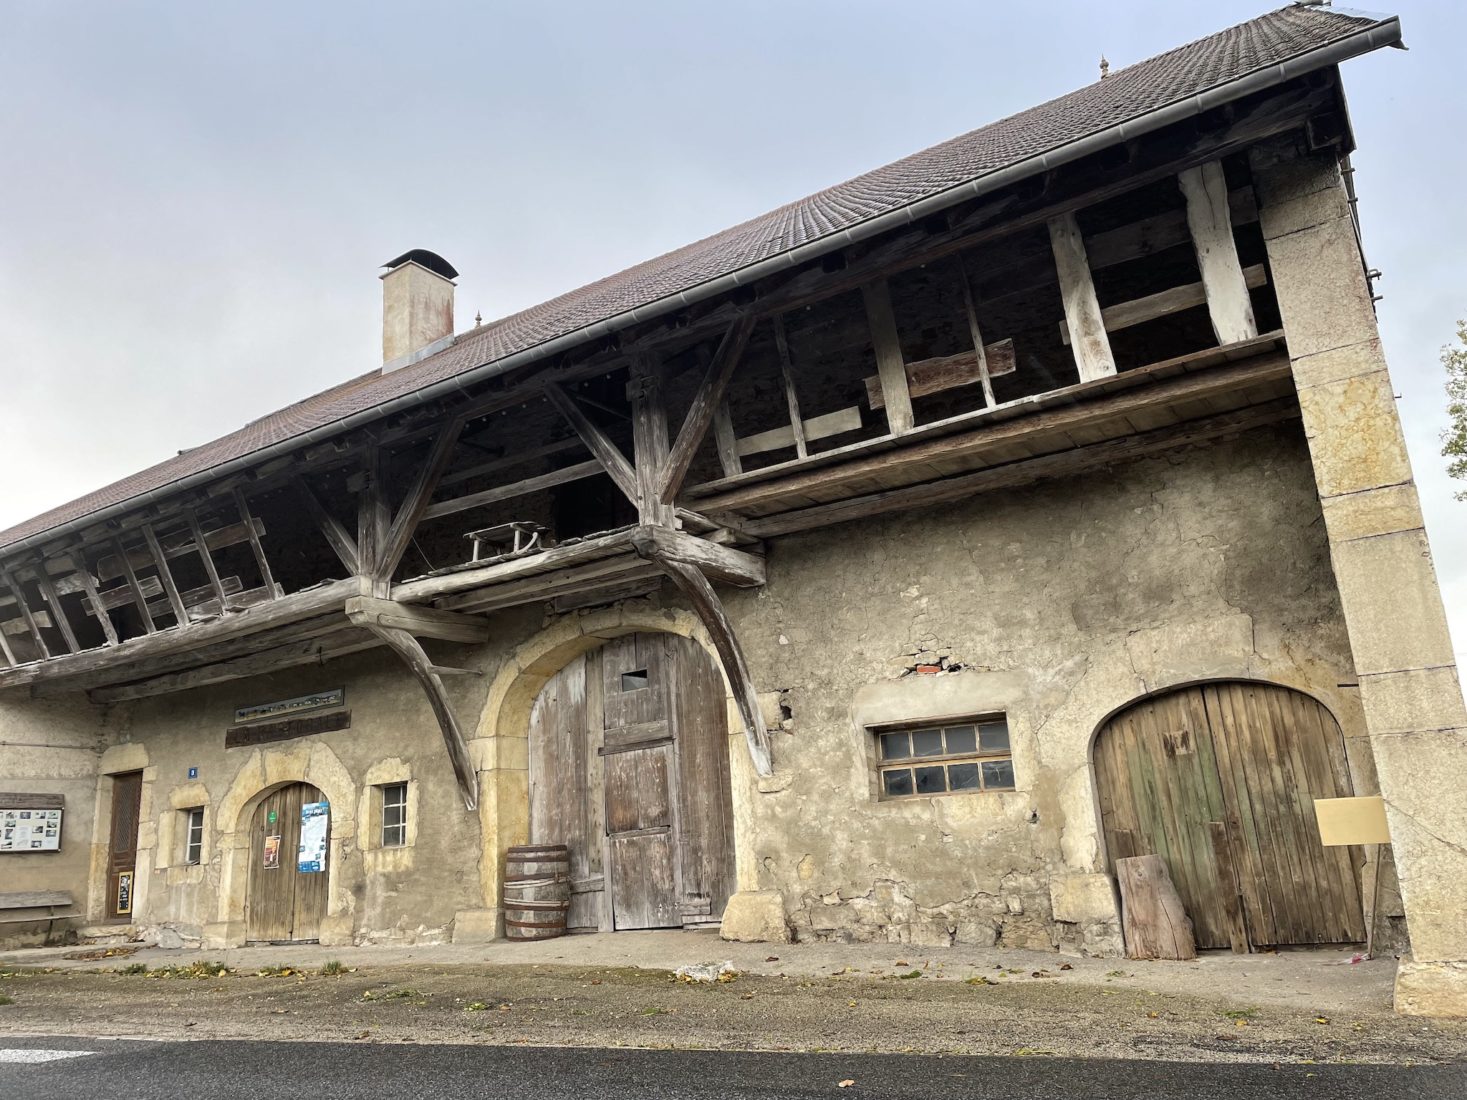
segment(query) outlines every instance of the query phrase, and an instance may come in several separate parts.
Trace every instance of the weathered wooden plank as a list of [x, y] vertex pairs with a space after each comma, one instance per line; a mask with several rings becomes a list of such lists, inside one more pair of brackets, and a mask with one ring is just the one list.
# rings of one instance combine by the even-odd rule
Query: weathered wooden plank
[[0, 569], [0, 586], [9, 592], [21, 611], [22, 620], [42, 659], [49, 659], [52, 655], [43, 637], [35, 614], [26, 601], [23, 590], [16, 583], [8, 571]]
[[602, 462], [592, 459], [507, 485], [497, 487], [435, 503], [427, 508], [422, 517], [424, 521], [461, 512], [493, 503], [526, 495], [574, 481], [604, 474], [606, 470]]
[[37, 570], [37, 583], [43, 599], [49, 607], [52, 620], [61, 633], [69, 654], [74, 653], [81, 648], [50, 577], [44, 567]]
[[407, 631], [385, 626], [374, 625], [367, 628], [385, 643], [404, 663], [423, 689], [440, 728], [451, 766], [456, 777], [465, 808], [471, 812], [477, 807], [478, 781], [465, 739], [440, 675], [415, 637]]
[[585, 413], [578, 402], [556, 383], [546, 383], [544, 389], [546, 397], [572, 426], [581, 440], [592, 453], [625, 496], [635, 504], [638, 500], [637, 474], [622, 452]]
[[1092, 470], [1142, 455], [1298, 417], [1297, 405], [1292, 399], [1281, 399], [1214, 417], [1023, 460], [933, 482], [919, 483], [825, 504], [819, 504], [741, 521], [742, 529], [754, 537], [765, 538], [891, 512], [949, 502], [994, 489], [1014, 487], [1083, 470]]
[[185, 512], [189, 531], [193, 540], [195, 550], [204, 568], [216, 598], [222, 607], [225, 606], [226, 596], [222, 583], [197, 516], [196, 512], [191, 509]]
[[156, 628], [149, 606], [140, 586], [132, 561], [121, 541], [117, 538], [114, 542], [114, 548], [126, 585], [140, 616], [147, 634], [155, 634]]
[[386, 597], [388, 581], [381, 576], [382, 557], [389, 537], [392, 519], [388, 497], [385, 448], [369, 447], [363, 457], [363, 468], [360, 473], [361, 484], [357, 496], [357, 535], [356, 539], [359, 573], [368, 580], [374, 596]]
[[738, 449], [738, 441], [735, 434], [727, 401], [721, 402], [715, 413], [714, 426], [717, 453], [725, 476], [734, 476], [742, 472], [742, 465]]
[[327, 660], [383, 645], [378, 637], [350, 629], [339, 629], [331, 634], [284, 645], [255, 654], [216, 662], [197, 668], [150, 677], [123, 684], [94, 688], [88, 694], [93, 703], [106, 704], [187, 690], [259, 675], [301, 665], [322, 663]]
[[1114, 394], [1099, 395], [1049, 409], [1039, 409], [1003, 420], [988, 419], [967, 432], [944, 435], [847, 461], [842, 465], [811, 470], [795, 468], [782, 477], [702, 494], [696, 506], [705, 511], [718, 512], [766, 504], [792, 493], [826, 490], [866, 477], [882, 475], [906, 466], [968, 456], [986, 456], [1003, 445], [1109, 422], [1124, 424], [1128, 415], [1159, 404], [1236, 392], [1264, 383], [1289, 378], [1287, 356], [1276, 353], [1202, 372], [1170, 378]]
[[455, 596], [439, 601], [440, 606], [469, 613], [482, 614], [526, 604], [612, 591], [662, 575], [657, 567], [632, 554], [622, 555], [560, 570], [553, 574], [526, 578]]
[[[1207, 301], [1204, 283], [1196, 282], [1179, 286], [1106, 308], [1101, 312], [1106, 331], [1117, 331], [1179, 312], [1183, 310], [1205, 305]], [[1267, 284], [1267, 268], [1262, 264], [1250, 266], [1242, 272], [1247, 288], [1259, 287]], [[1066, 344], [1071, 341], [1067, 322], [1059, 322], [1061, 338]]]
[[1196, 948], [1191, 924], [1163, 860], [1157, 855], [1145, 855], [1117, 861], [1117, 875], [1123, 910], [1123, 929], [1128, 959], [1148, 959], [1190, 960], [1196, 958]]
[[863, 285], [862, 293], [882, 390], [890, 434], [899, 435], [910, 430], [915, 423], [900, 340], [887, 282], [882, 278]]
[[[970, 351], [908, 363], [906, 369], [910, 396], [916, 398], [963, 386], [982, 383], [988, 386], [986, 393], [991, 396], [991, 385], [986, 379], [1013, 373], [1016, 368], [1016, 359], [1012, 339], [1006, 339], [983, 348], [977, 353]], [[870, 376], [864, 380], [871, 408], [876, 409], [884, 406], [884, 397], [878, 376]], [[987, 406], [994, 403], [986, 399]]]
[[[209, 531], [205, 537], [210, 550], [221, 550], [247, 540], [252, 530], [256, 537], [265, 535], [264, 524], [256, 518], [249, 527], [242, 523], [231, 524]], [[193, 552], [193, 541], [190, 535], [180, 534], [160, 536], [160, 541], [165, 557], [170, 560]], [[123, 577], [123, 570], [116, 554], [100, 556], [93, 574], [95, 582], [99, 583]], [[64, 595], [83, 591], [84, 587], [77, 569], [73, 575], [54, 577], [58, 593]], [[134, 569], [146, 567], [152, 563], [151, 555], [145, 546], [127, 552]], [[72, 566], [64, 555], [49, 564], [53, 573], [72, 571]], [[67, 563], [64, 569], [58, 570], [58, 564]]]
[[525, 577], [551, 573], [567, 567], [607, 557], [630, 549], [630, 531], [620, 531], [612, 534], [555, 547], [540, 553], [404, 582], [394, 585], [391, 598], [402, 603], [426, 603], [464, 592]]
[[[734, 322], [725, 334], [694, 397], [675, 440], [667, 451], [656, 488], [659, 499], [665, 504], [672, 503], [723, 399], [728, 385], [740, 362], [754, 324], [753, 318], [745, 316]], [[665, 437], [667, 429], [664, 417], [661, 434]]]
[[1256, 337], [1258, 332], [1247, 284], [1240, 263], [1234, 238], [1227, 186], [1221, 162], [1214, 160], [1182, 171], [1177, 178], [1186, 202], [1187, 220], [1198, 261], [1213, 329], [1220, 345]]
[[[853, 406], [807, 419], [802, 424], [803, 434], [808, 442], [854, 431], [862, 427], [861, 410]], [[795, 436], [791, 426], [783, 426], [735, 440], [736, 455], [745, 456], [795, 445]]]
[[[990, 363], [977, 313], [976, 302], [966, 264], [959, 257], [959, 264], [965, 309], [979, 380], [982, 385], [986, 407], [994, 407], [996, 401], [991, 379], [996, 363]], [[1016, 358], [1011, 338], [1005, 342], [1007, 346], [1010, 373], [1016, 369]]]
[[671, 495], [682, 485], [679, 477], [676, 488], [664, 477], [671, 461], [667, 417], [662, 388], [662, 372], [659, 364], [647, 356], [635, 357], [631, 365], [627, 393], [632, 409], [633, 444], [637, 482], [637, 505], [640, 522], [672, 525], [674, 516]]
[[1068, 330], [1075, 334], [1074, 355], [1081, 382], [1116, 374], [1116, 368], [1090, 270], [1083, 237], [1074, 213], [1070, 212], [1051, 219], [1048, 223], [1052, 249], [1056, 264]]
[[455, 612], [398, 603], [385, 599], [359, 595], [348, 598], [345, 604], [346, 617], [356, 624], [365, 627], [384, 627], [407, 631], [415, 636], [465, 643], [482, 643], [488, 640], [490, 634], [488, 621]]

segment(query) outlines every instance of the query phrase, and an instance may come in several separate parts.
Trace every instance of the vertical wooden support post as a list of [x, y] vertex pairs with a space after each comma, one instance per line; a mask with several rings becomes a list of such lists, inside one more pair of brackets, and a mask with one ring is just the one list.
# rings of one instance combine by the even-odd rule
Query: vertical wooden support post
[[385, 599], [390, 597], [391, 577], [382, 575], [381, 556], [386, 549], [391, 523], [386, 492], [384, 454], [380, 447], [373, 446], [369, 450], [364, 462], [362, 487], [358, 499], [358, 520], [357, 551], [360, 573], [365, 581], [363, 594]]
[[[672, 505], [696, 454], [719, 408], [724, 405], [726, 390], [739, 363], [755, 323], [753, 317], [745, 315], [733, 322], [725, 333], [707, 369], [676, 438], [660, 461], [656, 488], [658, 498], [663, 504]], [[661, 373], [651, 360], [640, 358], [633, 363], [633, 386], [650, 387], [648, 401], [654, 400], [659, 410], [655, 415], [662, 437], [667, 436], [667, 416], [661, 401]], [[637, 420], [634, 414], [634, 431]]]
[[11, 593], [19, 606], [23, 620], [42, 658], [50, 658], [52, 654], [45, 642], [33, 613], [26, 601], [23, 590], [8, 571], [0, 570], [0, 585]]
[[976, 310], [976, 303], [966, 266], [960, 263], [960, 267], [966, 312], [978, 367], [986, 406], [990, 408], [996, 404], [991, 378], [989, 374], [985, 348]]
[[727, 401], [726, 399], [719, 404], [714, 416], [714, 429], [717, 451], [724, 476], [731, 477], [742, 473], [742, 465], [737, 446], [737, 439], [735, 434]]
[[1211, 161], [1179, 173], [1178, 181], [1186, 201], [1187, 219], [1198, 261], [1212, 325], [1219, 345], [1255, 338], [1258, 334], [1250, 296], [1238, 255], [1232, 229], [1227, 185], [1221, 162]]
[[275, 581], [259, 535], [256, 530], [254, 518], [249, 508], [247, 499], [242, 489], [236, 487], [233, 491], [233, 497], [240, 521], [244, 526], [263, 584], [269, 594], [270, 600], [275, 598]]
[[802, 459], [808, 457], [808, 444], [794, 381], [792, 363], [783, 316], [776, 314], [773, 319], [773, 328], [776, 347], [780, 363], [781, 375], [795, 443], [797, 457]]
[[[183, 626], [188, 624], [187, 612], [152, 524], [144, 524], [142, 529], [147, 546], [155, 564], [160, 581], [166, 594], [177, 625]], [[221, 616], [224, 610], [221, 602]]]
[[1075, 215], [1071, 212], [1050, 219], [1048, 225], [1072, 348], [1081, 382], [1116, 374], [1114, 359], [1095, 290], [1084, 243]]
[[914, 425], [914, 417], [904, 361], [888, 285], [884, 278], [863, 285], [862, 291], [890, 433], [896, 435], [910, 431]]
[[219, 602], [222, 615], [227, 612], [227, 598], [206, 540], [195, 512], [191, 508], [185, 514], [196, 551], [203, 565], [216, 598]]
[[638, 357], [632, 362], [627, 392], [631, 403], [635, 468], [638, 491], [639, 523], [672, 527], [675, 510], [672, 504], [663, 500], [662, 486], [669, 453], [668, 426], [663, 400], [660, 364], [647, 357]]
[[37, 584], [47, 605], [54, 625], [61, 633], [70, 653], [78, 652], [80, 648], [73, 629], [62, 608], [59, 596], [47, 571], [44, 559], [37, 566]]
[[107, 608], [103, 604], [88, 562], [84, 548], [78, 548], [73, 554], [73, 562], [80, 565], [77, 571], [91, 607], [109, 645], [117, 645], [119, 639]]
[[3, 630], [4, 629], [0, 629], [0, 657], [2, 655], [8, 666], [15, 667], [20, 663]]
[[113, 540], [113, 546], [119, 560], [120, 568], [132, 595], [147, 634], [156, 632], [156, 626], [143, 594], [127, 551], [121, 540], [118, 538]]

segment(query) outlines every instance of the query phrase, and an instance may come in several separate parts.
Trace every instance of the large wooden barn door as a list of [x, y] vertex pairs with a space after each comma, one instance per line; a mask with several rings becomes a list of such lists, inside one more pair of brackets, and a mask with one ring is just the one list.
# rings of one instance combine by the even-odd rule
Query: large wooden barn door
[[1365, 937], [1358, 876], [1359, 850], [1321, 846], [1312, 800], [1352, 794], [1340, 728], [1326, 709], [1307, 695], [1273, 685], [1239, 682], [1201, 685], [1147, 699], [1114, 716], [1097, 736], [1095, 762], [1103, 825], [1112, 874], [1118, 858], [1154, 853], [1164, 858], [1192, 920], [1199, 948], [1361, 942]]
[[732, 817], [725, 700], [721, 677], [702, 649], [678, 635], [640, 634], [619, 638], [573, 662], [549, 680], [533, 707], [530, 731], [531, 843], [566, 844], [571, 850], [572, 901], [568, 927], [620, 929], [672, 927], [718, 920], [733, 883]]
[[302, 805], [325, 801], [319, 789], [306, 784], [290, 784], [269, 794], [254, 811], [251, 829], [250, 870], [246, 912], [247, 941], [300, 942], [317, 940], [326, 906], [328, 871], [324, 865], [320, 871], [301, 871], [299, 861]]

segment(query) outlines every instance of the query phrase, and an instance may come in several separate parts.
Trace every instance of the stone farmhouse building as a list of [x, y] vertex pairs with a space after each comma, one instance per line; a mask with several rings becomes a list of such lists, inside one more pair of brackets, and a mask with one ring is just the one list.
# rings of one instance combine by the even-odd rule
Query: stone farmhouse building
[[[1401, 41], [1396, 18], [1293, 5], [1122, 70], [1075, 91], [518, 314], [455, 332], [453, 267], [421, 249], [386, 265], [381, 366], [0, 534], [0, 939], [15, 945], [69, 932], [139, 934], [214, 948], [259, 941], [469, 943], [504, 935], [505, 850], [530, 841], [571, 847], [573, 930], [713, 925], [738, 938], [1012, 946], [1104, 955], [1124, 953], [1116, 861], [1162, 855], [1204, 950], [1366, 942], [1402, 955], [1396, 998], [1403, 1011], [1467, 1014], [1467, 718], [1376, 321], [1357, 223], [1341, 62]], [[1391, 843], [1324, 847], [1313, 800], [1381, 795]]]

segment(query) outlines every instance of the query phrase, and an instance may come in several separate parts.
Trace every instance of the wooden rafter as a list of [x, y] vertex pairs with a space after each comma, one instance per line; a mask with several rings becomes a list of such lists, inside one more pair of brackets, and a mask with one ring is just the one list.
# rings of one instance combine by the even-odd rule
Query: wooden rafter
[[978, 319], [975, 299], [966, 265], [961, 263], [959, 267], [964, 299], [964, 305], [970, 333], [974, 348], [986, 407], [993, 407], [996, 402], [988, 367], [987, 356]]
[[37, 571], [37, 583], [43, 598], [48, 606], [53, 625], [59, 629], [69, 653], [76, 653], [81, 648], [72, 627], [62, 607], [52, 579], [47, 572], [43, 561]]
[[371, 573], [372, 577], [388, 583], [406, 551], [427, 508], [440, 479], [450, 463], [467, 419], [460, 415], [444, 425], [419, 469], [403, 501], [395, 513]]
[[264, 587], [273, 593], [275, 586], [272, 571], [256, 526], [254, 518], [250, 511], [247, 498], [241, 488], [235, 487], [231, 492], [239, 516], [239, 520], [245, 530]]
[[154, 634], [157, 628], [140, 585], [130, 555], [119, 538], [114, 540], [114, 549], [120, 564], [121, 571], [143, 623], [147, 634]]
[[[159, 579], [168, 600], [176, 624], [182, 626], [188, 623], [187, 611], [155, 532], [153, 524], [143, 524], [142, 531], [148, 548], [153, 557]], [[99, 602], [95, 607], [100, 613], [102, 609]]]
[[441, 675], [416, 638], [409, 631], [387, 626], [373, 625], [366, 628], [391, 649], [404, 663], [423, 689], [440, 728], [451, 764], [466, 808], [471, 811], [476, 808], [478, 795], [477, 778], [464, 735], [447, 694]]
[[116, 645], [119, 641], [119, 636], [97, 588], [95, 580], [91, 574], [85, 548], [78, 548], [73, 554], [72, 561], [80, 567], [76, 571], [94, 616], [102, 629], [108, 645]]
[[205, 536], [200, 525], [196, 511], [188, 509], [185, 514], [194, 547], [207, 575], [209, 582], [222, 611], [227, 609], [226, 595]]
[[349, 574], [356, 575], [360, 572], [358, 553], [355, 540], [336, 517], [329, 512], [306, 481], [298, 476], [293, 483], [308, 512]]
[[18, 605], [25, 625], [42, 659], [50, 658], [52, 654], [43, 637], [35, 616], [25, 599], [23, 590], [7, 570], [0, 570], [0, 585], [10, 592]]
[[1251, 301], [1234, 240], [1227, 185], [1221, 162], [1214, 160], [1180, 172], [1178, 181], [1185, 198], [1188, 224], [1199, 265], [1212, 324], [1219, 345], [1255, 338], [1258, 332]]
[[914, 427], [914, 416], [908, 387], [905, 363], [887, 281], [883, 277], [861, 287], [883, 394], [889, 431], [893, 435], [901, 435]]
[[559, 385], [552, 382], [544, 385], [545, 396], [568, 422], [622, 492], [635, 504], [638, 500], [637, 474], [622, 452], [586, 414], [577, 400]]
[[1049, 220], [1051, 244], [1058, 274], [1066, 321], [1080, 380], [1087, 381], [1116, 373], [1116, 368], [1088, 262], [1083, 236], [1073, 211]]
[[665, 504], [672, 503], [724, 397], [728, 385], [741, 360], [755, 322], [751, 316], [744, 316], [735, 321], [726, 331], [697, 391], [675, 441], [670, 448], [656, 487], [658, 498]]
[[773, 331], [783, 385], [797, 457], [802, 458], [808, 457], [808, 443], [794, 379], [793, 366], [783, 315], [776, 315], [772, 320]]

